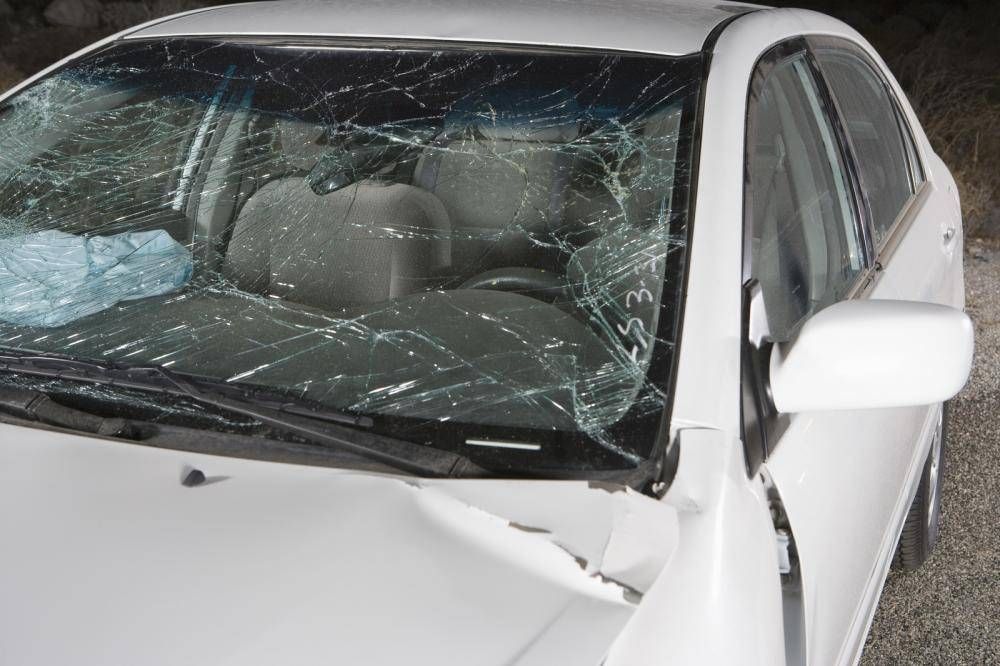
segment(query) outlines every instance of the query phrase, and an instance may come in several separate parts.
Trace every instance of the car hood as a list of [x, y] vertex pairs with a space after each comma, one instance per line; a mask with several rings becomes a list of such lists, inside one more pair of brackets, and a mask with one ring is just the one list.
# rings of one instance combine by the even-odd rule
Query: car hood
[[[599, 664], [677, 548], [677, 515], [671, 506], [619, 487], [582, 482], [428, 480], [219, 457], [0, 424], [0, 662], [24, 664], [380, 664]], [[196, 488], [181, 483], [194, 468], [208, 477]]]

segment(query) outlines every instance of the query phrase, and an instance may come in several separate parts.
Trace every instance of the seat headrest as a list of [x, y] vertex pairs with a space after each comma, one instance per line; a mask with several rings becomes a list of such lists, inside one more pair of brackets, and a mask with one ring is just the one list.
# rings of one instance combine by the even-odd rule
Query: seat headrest
[[329, 148], [325, 143], [320, 141], [327, 135], [325, 126], [304, 122], [296, 119], [282, 118], [277, 121], [276, 126], [283, 159], [294, 168], [309, 172]]
[[450, 135], [460, 134], [469, 129], [475, 129], [481, 137], [494, 140], [549, 142], [570, 142], [580, 135], [580, 108], [575, 99], [565, 94], [553, 94], [541, 96], [528, 90], [492, 90], [466, 97], [456, 102], [445, 119], [445, 132]]

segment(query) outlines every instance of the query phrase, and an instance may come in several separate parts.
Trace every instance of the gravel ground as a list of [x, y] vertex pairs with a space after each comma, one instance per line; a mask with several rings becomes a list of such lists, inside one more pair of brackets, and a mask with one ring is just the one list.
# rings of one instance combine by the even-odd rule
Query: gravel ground
[[976, 326], [976, 357], [972, 376], [965, 390], [954, 400], [950, 417], [940, 540], [931, 558], [915, 573], [892, 572], [888, 577], [862, 659], [863, 664], [1000, 664], [1000, 428], [1000, 242], [967, 241], [965, 264], [967, 309]]

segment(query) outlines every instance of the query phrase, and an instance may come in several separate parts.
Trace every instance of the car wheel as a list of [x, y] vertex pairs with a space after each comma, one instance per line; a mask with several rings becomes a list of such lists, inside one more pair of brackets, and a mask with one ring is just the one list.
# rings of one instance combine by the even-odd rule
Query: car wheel
[[896, 567], [908, 571], [916, 570], [930, 555], [938, 539], [940, 523], [941, 491], [944, 472], [947, 412], [947, 404], [944, 404], [940, 412], [930, 451], [926, 460], [918, 489], [910, 508], [898, 543], [894, 561]]

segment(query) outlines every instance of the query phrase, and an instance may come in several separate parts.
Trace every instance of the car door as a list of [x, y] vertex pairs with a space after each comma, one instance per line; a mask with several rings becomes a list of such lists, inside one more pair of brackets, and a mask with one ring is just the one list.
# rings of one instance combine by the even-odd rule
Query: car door
[[882, 68], [859, 46], [842, 38], [810, 37], [809, 43], [843, 119], [846, 132], [857, 160], [859, 175], [870, 212], [873, 242], [879, 269], [870, 297], [934, 302], [961, 308], [964, 304], [964, 287], [962, 283], [961, 221], [955, 196], [924, 166], [925, 158], [918, 147], [915, 129], [907, 118], [903, 100], [898, 97]]
[[[747, 132], [744, 275], [745, 285], [744, 421], [748, 459], [752, 472], [758, 463], [780, 499], [794, 541], [802, 602], [798, 605], [801, 658], [816, 664], [844, 663], [855, 659], [895, 546], [900, 521], [908, 505], [927, 408], [913, 408], [777, 414], [767, 398], [766, 359], [773, 343], [790, 340], [809, 316], [844, 298], [871, 298], [880, 279], [870, 205], [848, 135], [836, 103], [805, 40], [793, 40], [770, 50], [761, 60], [753, 78], [747, 116]], [[793, 631], [791, 615], [786, 616], [786, 633]]]

